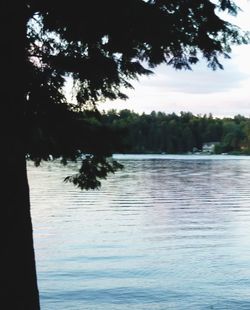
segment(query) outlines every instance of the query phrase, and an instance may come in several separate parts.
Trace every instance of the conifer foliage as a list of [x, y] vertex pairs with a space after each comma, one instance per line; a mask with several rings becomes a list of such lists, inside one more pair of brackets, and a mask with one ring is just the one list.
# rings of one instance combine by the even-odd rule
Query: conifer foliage
[[[115, 0], [99, 1], [46, 1], [27, 1], [28, 22], [27, 27], [27, 44], [26, 48], [28, 76], [27, 101], [27, 118], [35, 127], [30, 138], [27, 151], [38, 164], [41, 159], [48, 159], [50, 155], [54, 157], [62, 157], [64, 162], [70, 159], [75, 159], [81, 153], [97, 154], [100, 160], [84, 160], [84, 167], [88, 163], [96, 163], [105, 170], [104, 177], [108, 171], [117, 170], [117, 163], [106, 165], [103, 155], [110, 155], [114, 149], [120, 147], [115, 143], [108, 143], [111, 137], [102, 126], [92, 134], [93, 124], [89, 126], [87, 118], [79, 112], [90, 108], [97, 113], [96, 102], [107, 99], [126, 99], [126, 95], [121, 89], [132, 88], [131, 81], [141, 75], [150, 74], [155, 66], [165, 62], [177, 69], [189, 69], [203, 57], [207, 60], [208, 66], [213, 69], [222, 68], [218, 56], [229, 57], [231, 46], [245, 41], [236, 27], [220, 19], [217, 14], [221, 10], [226, 10], [232, 14], [237, 14], [237, 8], [233, 2], [221, 0], [216, 5], [213, 1], [170, 0], [152, 0], [148, 1], [136, 0], [119, 1]], [[77, 106], [69, 105], [63, 93], [66, 77], [73, 79]], [[80, 187], [89, 186], [78, 183]], [[73, 182], [77, 185], [77, 177]]]

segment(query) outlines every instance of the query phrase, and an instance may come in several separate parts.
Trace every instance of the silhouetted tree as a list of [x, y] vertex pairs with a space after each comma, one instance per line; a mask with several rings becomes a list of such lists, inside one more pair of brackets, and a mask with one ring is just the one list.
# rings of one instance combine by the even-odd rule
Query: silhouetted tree
[[[91, 108], [99, 116], [95, 106], [96, 102], [106, 99], [127, 98], [119, 89], [132, 87], [130, 81], [139, 75], [152, 73], [144, 64], [152, 68], [161, 63], [166, 63], [178, 69], [187, 69], [198, 61], [198, 55], [207, 59], [208, 66], [214, 69], [221, 66], [217, 57], [221, 55], [227, 57], [230, 50], [230, 45], [245, 42], [237, 28], [222, 20], [215, 13], [216, 8], [236, 15], [237, 9], [231, 0], [220, 0], [217, 5], [209, 1], [130, 0], [122, 1], [113, 0], [95, 1], [23, 0], [25, 1], [2, 1], [1, 6], [1, 29], [2, 91], [1, 96], [2, 104], [2, 153], [4, 154], [2, 179], [4, 180], [2, 201], [6, 201], [3, 220], [8, 223], [8, 241], [3, 250], [5, 261], [6, 278], [1, 293], [7, 301], [8, 309], [39, 309], [39, 303], [34, 259], [28, 185], [26, 171], [26, 155], [36, 163], [51, 158], [61, 158], [64, 164], [69, 160], [76, 160], [83, 152], [92, 154], [83, 160], [78, 174], [67, 179], [83, 188], [91, 188], [99, 185], [99, 180], [117, 169], [117, 164], [107, 161], [105, 156], [111, 154], [114, 147], [112, 143], [114, 136], [108, 129], [90, 122], [83, 110]], [[76, 106], [68, 104], [63, 93], [66, 77], [73, 78], [77, 102]]]

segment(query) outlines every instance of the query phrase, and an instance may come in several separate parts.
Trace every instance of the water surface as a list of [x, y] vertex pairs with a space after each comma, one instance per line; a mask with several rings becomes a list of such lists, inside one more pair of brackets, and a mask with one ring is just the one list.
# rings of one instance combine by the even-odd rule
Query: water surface
[[168, 156], [160, 155], [144, 156], [132, 155], [126, 156], [116, 155], [125, 166], [124, 170], [108, 178], [99, 191], [82, 192], [71, 185], [62, 182], [63, 178], [71, 173], [75, 166], [63, 167], [56, 163], [43, 163], [42, 167], [36, 168], [29, 164], [29, 174], [37, 265], [42, 310], [115, 310], [216, 309], [250, 309], [250, 157], [222, 156]]

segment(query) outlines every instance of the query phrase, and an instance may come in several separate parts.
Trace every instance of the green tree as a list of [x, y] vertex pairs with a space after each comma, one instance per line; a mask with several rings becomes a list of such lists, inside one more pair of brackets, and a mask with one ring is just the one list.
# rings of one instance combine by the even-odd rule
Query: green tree
[[[207, 59], [208, 65], [211, 69], [222, 68], [217, 56], [228, 56], [231, 44], [245, 42], [237, 28], [219, 18], [215, 10], [220, 9], [236, 15], [237, 9], [231, 0], [221, 0], [216, 4], [209, 1], [199, 1], [184, 0], [174, 1], [160, 0], [92, 1], [26, 0], [14, 2], [4, 1], [1, 8], [2, 34], [2, 75], [4, 79], [2, 83], [2, 126], [3, 137], [1, 141], [4, 158], [2, 200], [8, 202], [4, 208], [4, 214], [8, 227], [8, 237], [3, 250], [6, 270], [5, 288], [1, 292], [11, 309], [39, 309], [39, 301], [37, 288], [30, 213], [29, 193], [26, 169], [26, 155], [36, 163], [51, 158], [61, 158], [64, 164], [69, 160], [77, 160], [83, 152], [92, 154], [83, 161], [78, 174], [67, 179], [83, 188], [91, 188], [99, 185], [99, 179], [116, 170], [118, 164], [108, 162], [105, 157], [113, 152], [113, 134], [105, 129], [104, 139], [98, 139], [98, 135], [104, 131], [94, 121], [88, 122], [84, 109], [92, 109], [97, 115], [96, 102], [106, 99], [127, 98], [119, 89], [132, 87], [130, 81], [139, 75], [152, 73], [144, 64], [152, 68], [161, 63], [166, 63], [178, 69], [187, 69], [198, 61], [198, 52]], [[77, 105], [69, 105], [63, 93], [66, 77], [71, 77], [74, 81]]]
[[224, 134], [222, 138], [222, 142], [221, 143], [223, 151], [224, 152], [240, 151], [242, 142], [245, 138], [245, 134], [243, 129], [235, 120], [233, 121], [226, 121], [224, 125]]
[[198, 149], [202, 149], [203, 144], [209, 142], [219, 142], [215, 148], [215, 153], [227, 152], [241, 154], [249, 154], [249, 118], [238, 115], [233, 118], [226, 118], [220, 119], [214, 118], [210, 115], [196, 116], [189, 112], [181, 112], [179, 116], [173, 113], [167, 115], [161, 112], [156, 113], [155, 110], [149, 114], [144, 113], [140, 115], [129, 110], [123, 110], [118, 113], [111, 110], [99, 118], [103, 118], [105, 123], [111, 126], [113, 131], [120, 132], [124, 134], [122, 141], [126, 140], [126, 147], [125, 151], [129, 153], [159, 153], [163, 152], [170, 153], [184, 153]]
[[244, 125], [244, 129], [245, 137], [246, 137], [244, 142], [244, 146], [249, 155], [250, 151], [250, 120], [248, 119]]

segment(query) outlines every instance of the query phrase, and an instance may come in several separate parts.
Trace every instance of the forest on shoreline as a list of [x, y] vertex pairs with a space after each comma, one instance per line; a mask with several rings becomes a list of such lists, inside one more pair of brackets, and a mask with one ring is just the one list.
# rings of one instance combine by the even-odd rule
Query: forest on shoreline
[[182, 112], [178, 115], [174, 113], [168, 114], [153, 111], [149, 114], [139, 114], [126, 109], [121, 111], [113, 110], [101, 113], [101, 123], [111, 128], [115, 131], [123, 132], [122, 136], [125, 153], [155, 153], [178, 154], [192, 153], [204, 151], [204, 147], [207, 143], [214, 146], [210, 153], [217, 154], [227, 153], [228, 154], [250, 155], [250, 118], [238, 115], [232, 118], [219, 118], [215, 117], [211, 114], [207, 115], [195, 115], [189, 112]]

